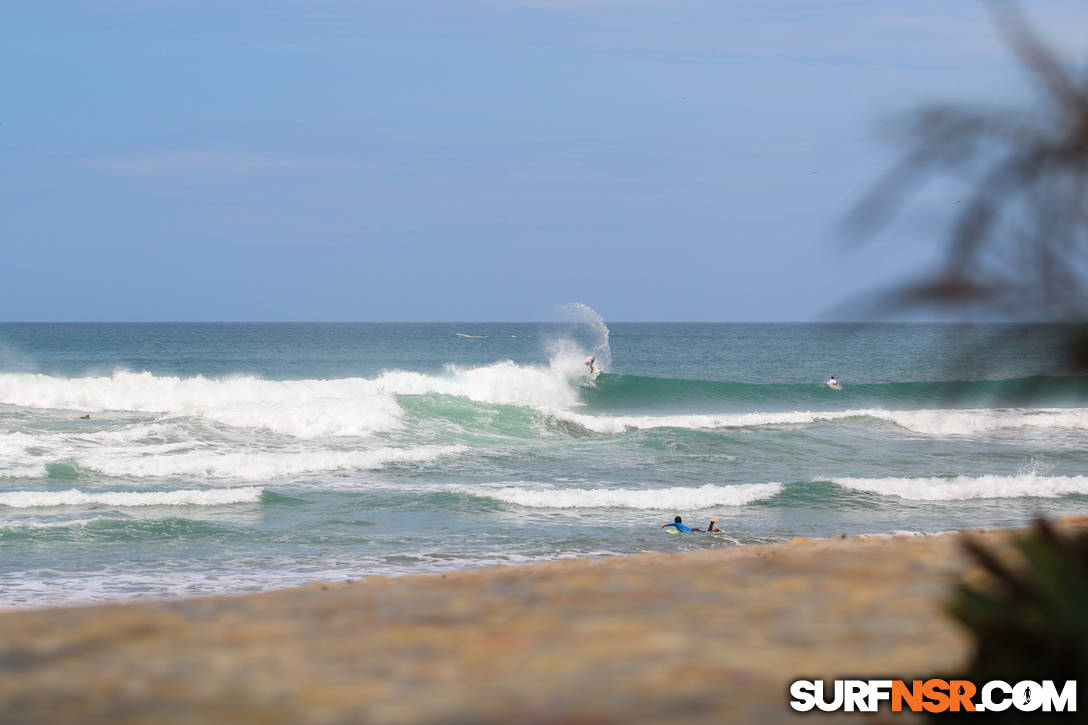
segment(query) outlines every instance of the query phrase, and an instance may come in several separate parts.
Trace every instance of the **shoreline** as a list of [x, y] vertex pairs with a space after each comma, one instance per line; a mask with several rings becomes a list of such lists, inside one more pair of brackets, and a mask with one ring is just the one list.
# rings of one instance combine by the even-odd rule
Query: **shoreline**
[[[572, 559], [308, 585], [259, 593], [0, 612], [0, 720], [15, 722], [359, 722], [658, 721], [680, 711], [687, 721], [790, 721], [786, 684], [797, 677], [870, 676], [928, 676], [960, 666], [968, 652], [966, 639], [940, 611], [951, 584], [966, 568], [957, 533], [922, 536], [867, 536], [726, 547], [674, 554], [654, 552], [598, 559]], [[1000, 549], [1008, 546], [1009, 530], [966, 532]], [[1088, 527], [1088, 517], [1063, 517], [1060, 528]]]
[[[434, 577], [444, 579], [456, 575], [524, 567], [533, 568], [571, 561], [597, 562], [602, 561], [619, 561], [645, 556], [657, 556], [678, 557], [727, 549], [782, 546], [829, 541], [876, 539], [880, 540], [921, 538], [978, 533], [1015, 532], [1024, 528], [992, 529], [977, 528], [960, 530], [922, 531], [899, 530], [889, 533], [842, 534], [824, 537], [796, 536], [775, 541], [744, 543], [731, 538], [721, 547], [675, 551], [651, 549], [626, 553], [610, 553], [599, 555], [572, 554], [559, 557], [512, 563], [507, 562], [482, 564], [444, 569], [411, 570], [402, 572], [366, 574], [346, 579], [317, 579], [262, 589], [223, 591], [167, 596], [137, 596], [129, 598], [57, 601], [36, 606], [23, 604], [0, 607], [0, 616], [60, 610], [147, 605], [164, 605], [205, 600], [253, 597], [316, 587], [335, 587], [356, 585], [374, 579], [398, 581], [410, 577]], [[1061, 520], [1081, 518], [1077, 516], [1064, 516]], [[690, 535], [703, 535], [707, 532], [695, 531]]]

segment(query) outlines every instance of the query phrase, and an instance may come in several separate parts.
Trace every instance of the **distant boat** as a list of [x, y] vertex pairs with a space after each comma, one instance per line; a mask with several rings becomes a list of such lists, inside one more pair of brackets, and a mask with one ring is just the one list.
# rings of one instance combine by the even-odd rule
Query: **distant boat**
[[455, 333], [459, 337], [466, 338], [483, 339], [488, 337], [485, 335], [476, 335], [460, 332]]

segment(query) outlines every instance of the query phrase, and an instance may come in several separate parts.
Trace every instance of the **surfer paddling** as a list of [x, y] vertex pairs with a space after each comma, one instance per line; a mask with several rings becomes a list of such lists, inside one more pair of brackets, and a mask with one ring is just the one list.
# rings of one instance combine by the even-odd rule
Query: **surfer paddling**
[[594, 365], [595, 361], [595, 356], [591, 354], [585, 358], [585, 365], [587, 366], [589, 375], [593, 375], [595, 371]]
[[676, 515], [673, 522], [660, 525], [662, 529], [670, 528], [673, 530], [669, 533], [692, 531], [693, 530], [682, 523], [682, 516]]
[[[682, 523], [682, 516], [676, 516], [673, 522], [661, 525], [660, 529], [669, 529], [669, 533], [686, 532], [690, 531], [695, 532], [703, 532], [704, 530], [695, 528], [691, 528]], [[711, 519], [705, 532], [709, 533], [714, 532], [722, 533], [722, 530], [716, 526], [718, 519]]]

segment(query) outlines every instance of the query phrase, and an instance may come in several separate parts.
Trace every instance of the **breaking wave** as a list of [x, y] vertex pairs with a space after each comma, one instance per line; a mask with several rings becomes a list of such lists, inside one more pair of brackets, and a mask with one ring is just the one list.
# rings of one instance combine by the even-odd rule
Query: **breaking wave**
[[674, 487], [639, 490], [617, 488], [571, 489], [511, 487], [490, 490], [464, 489], [467, 493], [525, 507], [562, 509], [615, 508], [654, 510], [701, 510], [719, 506], [740, 506], [778, 495], [783, 489], [782, 483], [773, 482], [759, 484], [715, 485], [709, 484], [697, 487]]
[[[74, 478], [83, 473], [97, 473], [113, 477], [154, 478], [176, 476], [187, 476], [214, 479], [261, 480], [314, 473], [359, 470], [374, 470], [400, 463], [425, 463], [461, 453], [467, 449], [461, 445], [402, 448], [385, 447], [372, 450], [313, 450], [303, 451], [281, 450], [249, 452], [200, 450], [163, 455], [137, 448], [129, 450], [91, 451], [70, 455], [66, 464], [47, 463], [0, 468], [0, 477], [19, 478], [41, 476]], [[71, 475], [57, 476], [52, 473], [59, 464], [72, 468]]]
[[845, 488], [922, 501], [938, 501], [980, 499], [997, 499], [1031, 497], [1051, 498], [1074, 494], [1088, 494], [1088, 476], [1046, 476], [1035, 472], [1009, 476], [988, 475], [974, 476], [900, 478], [832, 478], [832, 482]]
[[217, 506], [241, 503], [252, 503], [260, 501], [263, 491], [258, 486], [232, 489], [155, 491], [151, 492], [85, 492], [75, 488], [65, 491], [17, 491], [0, 493], [0, 506], [15, 508], [25, 508], [102, 505], [121, 507], [164, 506]]
[[[408, 425], [401, 396], [451, 396], [482, 404], [525, 407], [601, 434], [618, 434], [633, 429], [671, 428], [706, 429], [810, 424], [851, 419], [881, 420], [918, 433], [934, 435], [972, 435], [1019, 428], [1088, 428], [1088, 407], [949, 409], [945, 408], [891, 409], [880, 407], [833, 408], [850, 397], [828, 397], [818, 386], [748, 385], [602, 375], [594, 384], [584, 376], [580, 349], [557, 352], [548, 365], [520, 365], [508, 360], [477, 367], [448, 366], [442, 376], [406, 371], [387, 371], [373, 378], [350, 378], [327, 380], [271, 380], [250, 376], [184, 378], [120, 371], [109, 376], [72, 378], [20, 373], [0, 374], [0, 404], [43, 410], [101, 413], [140, 413], [194, 418], [233, 428], [261, 429], [303, 440], [337, 437], [366, 437], [400, 431]], [[675, 396], [673, 405], [693, 404], [693, 389], [706, 400], [726, 408], [744, 404], [747, 411], [654, 414], [621, 414], [644, 391], [647, 408]], [[785, 388], [800, 402], [820, 395], [823, 409], [751, 410], [788, 401], [781, 395]], [[0, 455], [22, 443], [10, 435], [0, 442]], [[85, 436], [124, 436], [130, 433], [90, 431]], [[1075, 386], [1063, 381], [1053, 386], [1067, 391]], [[717, 394], [738, 393], [737, 399]], [[913, 384], [920, 391], [928, 386]]]
[[664, 428], [680, 428], [700, 430], [792, 425], [807, 425], [824, 422], [863, 419], [885, 421], [914, 432], [933, 435], [971, 435], [1020, 428], [1063, 428], [1088, 429], [1088, 408], [1067, 409], [961, 410], [911, 410], [855, 409], [836, 411], [801, 411], [722, 414], [692, 414], [649, 416], [604, 416], [572, 413], [564, 414], [564, 419], [597, 433], [616, 434], [630, 430]]

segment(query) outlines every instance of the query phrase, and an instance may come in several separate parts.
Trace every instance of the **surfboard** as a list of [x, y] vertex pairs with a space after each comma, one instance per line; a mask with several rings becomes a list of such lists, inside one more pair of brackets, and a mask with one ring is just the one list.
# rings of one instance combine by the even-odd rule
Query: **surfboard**
[[835, 390], [842, 390], [842, 385], [838, 383], [835, 384], [827, 383], [828, 387]]
[[476, 335], [458, 332], [457, 331], [456, 336], [464, 338], [482, 339], [486, 339], [488, 337], [485, 335]]

